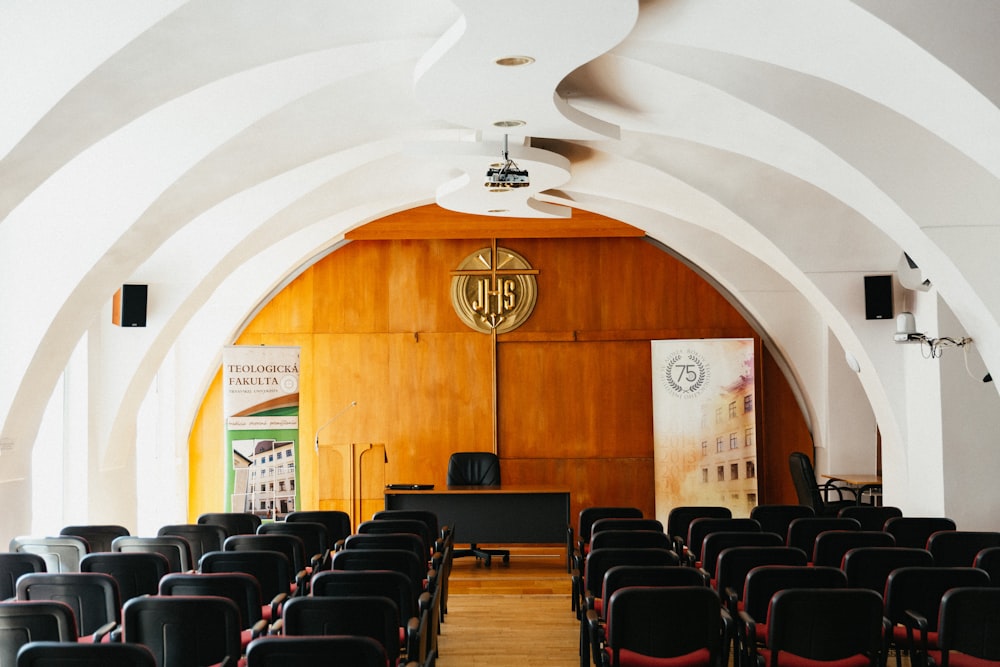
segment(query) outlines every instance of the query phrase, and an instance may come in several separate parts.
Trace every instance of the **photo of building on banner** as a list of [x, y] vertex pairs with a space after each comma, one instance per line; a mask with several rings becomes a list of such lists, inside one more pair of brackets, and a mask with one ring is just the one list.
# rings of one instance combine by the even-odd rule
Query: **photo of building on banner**
[[756, 405], [753, 339], [652, 340], [652, 379], [655, 493], [656, 518], [666, 523], [670, 508], [683, 505], [713, 505], [729, 507], [735, 517], [745, 517], [757, 503]]
[[298, 463], [299, 425], [299, 347], [230, 346], [223, 350], [223, 384], [227, 455], [226, 478], [226, 511], [251, 512], [265, 519], [280, 520], [299, 506]]

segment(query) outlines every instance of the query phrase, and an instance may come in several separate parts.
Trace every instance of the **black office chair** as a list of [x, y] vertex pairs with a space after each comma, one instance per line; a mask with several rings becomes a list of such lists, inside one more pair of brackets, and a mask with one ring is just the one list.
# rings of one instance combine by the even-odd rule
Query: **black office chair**
[[[836, 517], [841, 508], [859, 504], [856, 492], [849, 488], [834, 485], [830, 480], [820, 485], [816, 478], [812, 463], [806, 455], [800, 452], [792, 452], [789, 456], [789, 466], [799, 503], [811, 507], [817, 517]], [[837, 500], [831, 500], [831, 494], [836, 494]]]
[[[452, 454], [449, 460], [447, 475], [447, 487], [468, 487], [472, 486], [487, 487], [500, 487], [501, 481], [499, 459], [496, 454], [489, 452], [458, 452]], [[504, 563], [509, 563], [510, 552], [506, 550], [480, 548], [477, 544], [470, 544], [469, 549], [458, 549], [454, 551], [452, 557], [474, 556], [483, 560], [486, 566], [491, 566], [492, 556], [501, 556]], [[456, 537], [460, 535], [460, 527], [455, 527]]]

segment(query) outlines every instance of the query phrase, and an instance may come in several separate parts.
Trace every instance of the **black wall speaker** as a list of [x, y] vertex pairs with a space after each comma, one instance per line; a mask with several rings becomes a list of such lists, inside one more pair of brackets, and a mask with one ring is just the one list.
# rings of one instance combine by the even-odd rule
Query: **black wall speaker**
[[894, 315], [893, 309], [892, 276], [888, 275], [864, 276], [866, 319], [892, 319]]
[[125, 327], [146, 327], [146, 318], [148, 285], [126, 284], [114, 294], [112, 320], [115, 325]]

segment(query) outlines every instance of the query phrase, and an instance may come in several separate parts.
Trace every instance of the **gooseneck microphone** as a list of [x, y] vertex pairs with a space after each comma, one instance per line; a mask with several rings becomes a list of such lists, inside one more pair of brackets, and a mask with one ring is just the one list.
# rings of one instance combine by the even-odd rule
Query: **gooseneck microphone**
[[314, 443], [315, 451], [318, 452], [320, 432], [323, 430], [339, 418], [349, 410], [357, 405], [357, 401], [355, 400], [338, 412], [318, 428], [315, 433]]

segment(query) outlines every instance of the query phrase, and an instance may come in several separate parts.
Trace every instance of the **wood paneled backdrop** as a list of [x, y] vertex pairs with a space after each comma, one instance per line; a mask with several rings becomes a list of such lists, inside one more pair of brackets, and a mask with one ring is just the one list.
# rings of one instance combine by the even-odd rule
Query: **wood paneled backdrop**
[[[635, 505], [654, 515], [650, 339], [668, 338], [760, 337], [714, 288], [676, 259], [642, 238], [633, 227], [576, 210], [569, 233], [550, 221], [499, 221], [456, 214], [429, 205], [384, 218], [347, 235], [354, 240], [307, 270], [266, 305], [240, 336], [237, 345], [301, 345], [300, 408], [300, 488], [302, 508], [349, 508], [343, 470], [319, 470], [312, 440], [316, 428], [355, 400], [358, 404], [321, 432], [320, 442], [335, 449], [348, 443], [385, 443], [385, 481], [444, 485], [448, 455], [457, 450], [493, 450], [494, 418], [505, 483], [559, 485], [571, 489], [572, 516], [588, 505]], [[519, 252], [538, 270], [538, 302], [530, 319], [516, 331], [498, 337], [495, 361], [491, 336], [471, 330], [459, 320], [450, 303], [450, 273], [469, 253], [489, 245], [494, 233], [500, 245]], [[794, 450], [812, 452], [811, 437], [785, 378], [765, 348], [758, 363], [761, 421], [758, 437], [759, 499], [761, 503], [797, 502], [788, 478], [787, 453]], [[222, 508], [224, 451], [220, 372], [205, 399], [190, 438], [190, 518]]]

